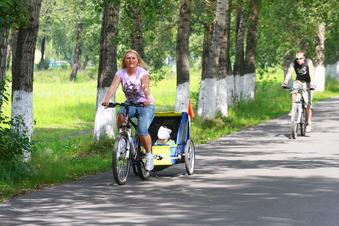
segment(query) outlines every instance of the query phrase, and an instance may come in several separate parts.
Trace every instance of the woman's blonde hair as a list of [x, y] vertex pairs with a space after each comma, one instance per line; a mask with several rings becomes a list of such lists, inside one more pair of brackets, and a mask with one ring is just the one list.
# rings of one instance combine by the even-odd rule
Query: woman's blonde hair
[[124, 54], [122, 60], [122, 69], [127, 68], [127, 66], [125, 62], [126, 58], [128, 53], [133, 53], [137, 56], [138, 62], [138, 64], [137, 65], [147, 70], [149, 67], [141, 58], [137, 51], [133, 50], [127, 50]]

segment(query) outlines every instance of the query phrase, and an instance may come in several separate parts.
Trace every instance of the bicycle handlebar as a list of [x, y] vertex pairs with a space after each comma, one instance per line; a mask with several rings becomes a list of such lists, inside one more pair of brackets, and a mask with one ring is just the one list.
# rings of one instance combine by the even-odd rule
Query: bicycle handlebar
[[309, 90], [315, 90], [311, 88], [295, 88], [291, 87], [293, 88], [286, 86], [284, 87], [282, 88], [285, 89], [289, 89], [290, 91], [297, 90], [297, 91], [302, 90], [304, 91]]
[[139, 102], [135, 103], [131, 102], [115, 103], [110, 102], [109, 104], [110, 105], [105, 108], [113, 108], [117, 106], [117, 105], [122, 107], [135, 106], [135, 107], [144, 106], [143, 103], [144, 102]]

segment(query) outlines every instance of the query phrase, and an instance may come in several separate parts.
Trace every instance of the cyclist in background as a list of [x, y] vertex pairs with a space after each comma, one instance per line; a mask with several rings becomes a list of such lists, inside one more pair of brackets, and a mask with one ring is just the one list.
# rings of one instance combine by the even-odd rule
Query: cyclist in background
[[[312, 112], [313, 108], [312, 104], [313, 96], [313, 91], [316, 87], [314, 84], [315, 80], [314, 73], [314, 68], [313, 63], [311, 59], [305, 58], [303, 49], [296, 52], [296, 59], [291, 62], [285, 77], [284, 83], [280, 84], [282, 88], [286, 87], [289, 81], [292, 77], [293, 69], [297, 75], [296, 79], [293, 83], [293, 89], [304, 88], [309, 88], [307, 92], [303, 92], [303, 97], [305, 101], [307, 118], [306, 121], [307, 126], [306, 127], [306, 132], [310, 132], [313, 130], [312, 119]], [[292, 106], [295, 99], [296, 101], [297, 90], [293, 90], [291, 93]], [[291, 111], [288, 115], [291, 116]]]
[[[148, 68], [146, 64], [135, 50], [128, 50], [124, 55], [122, 59], [122, 69], [116, 73], [105, 98], [102, 104], [103, 106], [107, 107], [111, 98], [116, 92], [119, 85], [122, 84], [122, 89], [126, 98], [126, 102], [131, 102], [135, 103], [142, 102], [143, 106], [138, 107], [130, 106], [129, 117], [138, 117], [137, 129], [137, 133], [146, 151], [146, 164], [145, 169], [149, 171], [154, 168], [153, 162], [154, 160], [151, 152], [152, 148], [152, 141], [148, 131], [151, 123], [154, 117], [154, 100], [151, 94], [149, 86], [150, 77], [148, 71], [144, 68]], [[124, 114], [126, 109], [122, 107], [118, 113], [118, 124], [117, 122], [118, 129], [124, 121]]]

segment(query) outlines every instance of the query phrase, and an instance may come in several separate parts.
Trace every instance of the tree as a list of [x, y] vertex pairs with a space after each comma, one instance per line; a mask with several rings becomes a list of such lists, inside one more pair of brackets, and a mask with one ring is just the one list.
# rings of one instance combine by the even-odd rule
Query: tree
[[246, 44], [245, 70], [243, 87], [243, 95], [244, 99], [254, 99], [256, 84], [256, 52], [258, 36], [258, 26], [259, 12], [259, 8], [260, 0], [250, 0], [251, 7], [250, 12], [248, 19], [247, 39]]
[[176, 104], [175, 111], [180, 112], [187, 111], [187, 107], [189, 102], [190, 94], [190, 86], [189, 81], [190, 77], [189, 56], [189, 44], [190, 28], [191, 6], [191, 0], [182, 0], [181, 2], [179, 18], [178, 25], [177, 42], [176, 53], [177, 77], [176, 100]]
[[325, 64], [324, 66], [325, 60], [325, 47], [324, 49], [325, 43], [325, 24], [323, 23], [319, 23], [318, 26], [318, 33], [315, 40], [315, 52], [316, 52], [314, 60], [315, 74], [315, 84], [317, 88], [317, 91], [324, 91], [325, 89]]
[[82, 23], [78, 23], [77, 25], [76, 40], [75, 49], [74, 60], [72, 66], [72, 71], [70, 77], [70, 81], [73, 82], [76, 80], [76, 76], [78, 72], [81, 67], [81, 55], [82, 51], [81, 46], [81, 35], [83, 28]]
[[131, 28], [130, 26], [131, 31], [130, 36], [131, 44], [131, 48], [137, 51], [142, 59], [145, 59], [144, 41], [143, 38], [143, 25], [142, 16], [143, 12], [141, 7], [143, 3], [143, 1], [137, 0], [130, 0], [125, 2], [127, 15], [130, 17], [131, 22], [130, 23]]
[[[9, 30], [7, 26], [5, 27], [3, 27], [0, 31], [0, 84], [4, 82], [5, 81], [6, 65], [7, 47], [8, 42], [8, 38]], [[0, 90], [0, 102], [2, 98], [2, 90]], [[1, 104], [0, 106], [0, 111], [1, 109]]]
[[217, 78], [217, 69], [219, 65], [220, 51], [220, 46], [222, 38], [225, 29], [226, 23], [227, 13], [227, 1], [223, 0], [217, 0], [216, 4], [215, 19], [210, 49], [208, 57], [208, 62], [206, 66], [206, 72], [201, 81], [200, 88], [198, 108], [198, 115], [201, 116], [202, 120], [205, 120], [214, 118], [216, 114], [216, 110]]
[[[114, 0], [110, 3], [104, 1], [104, 5], [103, 14], [101, 34], [100, 49], [100, 55], [98, 76], [97, 91], [97, 98], [95, 123], [94, 134], [94, 140], [98, 142], [101, 138], [106, 136], [111, 138], [114, 137], [114, 132], [116, 125], [116, 118], [115, 109], [104, 109], [101, 104], [105, 97], [108, 89], [117, 70], [117, 50], [118, 24], [119, 20], [120, 0]], [[112, 102], [115, 102], [115, 95], [112, 99]]]
[[[19, 0], [13, 0], [1, 2], [0, 6], [0, 64], [0, 84], [4, 83], [7, 65], [6, 61], [8, 54], [8, 40], [10, 31], [10, 27], [13, 26], [13, 27], [18, 26], [26, 21], [27, 17], [27, 12], [25, 9], [25, 4]], [[3, 94], [1, 89], [0, 92], [0, 102], [2, 102]], [[2, 106], [0, 104], [0, 111]]]
[[[18, 116], [22, 117], [25, 125], [21, 129], [21, 131], [27, 131], [26, 134], [30, 141], [32, 141], [34, 120], [33, 115], [33, 82], [34, 60], [34, 56], [39, 24], [39, 16], [41, 4], [41, 0], [32, 0], [28, 2], [29, 6], [26, 10], [29, 10], [28, 15], [29, 17], [25, 26], [21, 26], [13, 32], [13, 51], [12, 74], [12, 106], [11, 117], [14, 118]], [[30, 153], [25, 153], [24, 161], [30, 160]]]
[[234, 77], [234, 89], [233, 98], [232, 98], [234, 103], [237, 104], [239, 103], [243, 92], [243, 78], [245, 65], [244, 61], [244, 57], [245, 53], [244, 53], [245, 31], [245, 11], [243, 3], [239, 4], [239, 5], [237, 9], [236, 28], [236, 37], [235, 52], [234, 71], [233, 69]]
[[231, 0], [227, 0], [226, 7], [226, 13], [225, 28], [223, 32], [222, 39], [220, 47], [220, 54], [218, 71], [217, 82], [217, 86], [216, 107], [216, 112], [225, 117], [229, 116], [228, 115], [228, 75], [231, 74], [230, 56], [229, 52], [230, 46], [230, 10]]

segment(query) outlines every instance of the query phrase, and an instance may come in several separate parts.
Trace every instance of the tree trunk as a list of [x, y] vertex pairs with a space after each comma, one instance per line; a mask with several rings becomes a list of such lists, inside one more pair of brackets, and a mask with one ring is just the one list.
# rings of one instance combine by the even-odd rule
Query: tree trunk
[[[119, 0], [116, 0], [109, 4], [105, 0], [104, 4], [102, 26], [101, 32], [100, 51], [100, 55], [98, 75], [97, 92], [96, 108], [96, 112], [94, 134], [94, 140], [98, 142], [101, 138], [105, 137], [114, 138], [114, 131], [116, 127], [116, 117], [115, 108], [106, 109], [101, 105], [106, 95], [108, 89], [110, 85], [117, 70], [117, 54], [118, 34], [119, 12], [120, 7]], [[113, 96], [110, 102], [115, 102], [115, 96]]]
[[241, 7], [237, 12], [236, 34], [236, 44], [235, 51], [234, 74], [234, 95], [233, 99], [236, 105], [239, 103], [243, 90], [243, 78], [245, 65], [244, 62], [244, 47], [245, 25], [245, 11], [242, 5]]
[[74, 59], [74, 63], [72, 66], [72, 71], [70, 77], [70, 81], [73, 82], [76, 80], [77, 73], [81, 67], [81, 44], [80, 42], [82, 30], [82, 24], [78, 24], [77, 27], [76, 45], [75, 50]]
[[315, 42], [316, 47], [316, 52], [314, 60], [314, 64], [315, 74], [314, 72], [315, 78], [315, 84], [317, 88], [316, 90], [319, 91], [324, 91], [325, 87], [325, 69], [324, 65], [325, 57], [325, 51], [324, 53], [325, 47], [325, 24], [321, 22], [318, 26], [318, 33]]
[[6, 62], [7, 60], [6, 65], [6, 70], [9, 70], [11, 61], [11, 57], [12, 47], [11, 42], [10, 40], [8, 45], [7, 46], [6, 60], [7, 58]]
[[203, 42], [202, 59], [201, 67], [202, 69], [202, 78], [206, 77], [206, 67], [207, 69], [209, 51], [211, 44], [213, 29], [213, 24], [212, 22], [210, 23], [205, 23], [204, 26], [204, 38]]
[[132, 23], [131, 42], [131, 48], [137, 51], [142, 59], [145, 59], [144, 45], [143, 36], [143, 31], [142, 26], [143, 24], [141, 16], [141, 11], [139, 7], [137, 6], [135, 7], [130, 7], [132, 12], [131, 14], [132, 18]]
[[222, 37], [224, 33], [226, 22], [226, 15], [227, 2], [224, 0], [218, 0], [216, 6], [215, 21], [213, 29], [213, 33], [211, 43], [208, 60], [208, 63], [206, 69], [206, 73], [204, 77], [202, 77], [200, 88], [198, 110], [198, 115], [201, 116], [202, 120], [206, 120], [214, 118], [216, 114], [216, 105], [217, 83], [217, 70], [219, 63], [220, 52], [220, 48]]
[[[30, 141], [32, 141], [34, 120], [33, 115], [33, 83], [34, 61], [34, 57], [39, 25], [39, 16], [41, 4], [41, 0], [32, 0], [30, 3], [31, 11], [29, 11], [29, 17], [26, 26], [21, 27], [14, 32], [13, 41], [13, 49], [12, 72], [12, 118], [19, 116], [21, 116], [24, 122], [24, 124], [20, 130], [27, 135]], [[30, 153], [24, 153], [24, 161], [29, 161], [31, 157]]]
[[189, 43], [190, 29], [191, 7], [191, 0], [182, 0], [181, 3], [179, 18], [178, 25], [177, 42], [176, 53], [177, 76], [176, 99], [176, 103], [175, 112], [183, 112], [187, 111], [190, 94], [190, 85], [189, 81], [190, 77], [189, 56]]
[[46, 38], [44, 37], [43, 36], [41, 43], [41, 58], [39, 64], [39, 68], [40, 70], [44, 70], [45, 68], [45, 61], [44, 57], [45, 53], [45, 42]]
[[260, 4], [259, 0], [251, 0], [250, 3], [251, 7], [248, 26], [246, 49], [245, 72], [243, 82], [243, 99], [254, 99], [256, 86], [256, 52], [258, 37], [258, 32], [259, 10], [259, 4]]
[[[0, 30], [0, 88], [4, 85], [5, 78], [6, 72], [6, 67], [7, 51], [8, 35], [9, 31], [8, 27], [5, 27]], [[0, 113], [1, 112], [3, 100], [3, 91], [4, 90], [0, 89]]]
[[221, 43], [218, 74], [216, 102], [216, 112], [220, 114], [225, 117], [229, 116], [228, 115], [228, 102], [227, 104], [228, 99], [227, 78], [229, 72], [230, 64], [229, 66], [230, 58], [229, 54], [230, 44], [230, 8], [231, 0], [226, 0], [226, 13], [225, 28], [223, 32]]
[[86, 54], [84, 58], [85, 58], [83, 65], [82, 63], [82, 65], [81, 70], [85, 70], [89, 61], [89, 56], [87, 55]]

